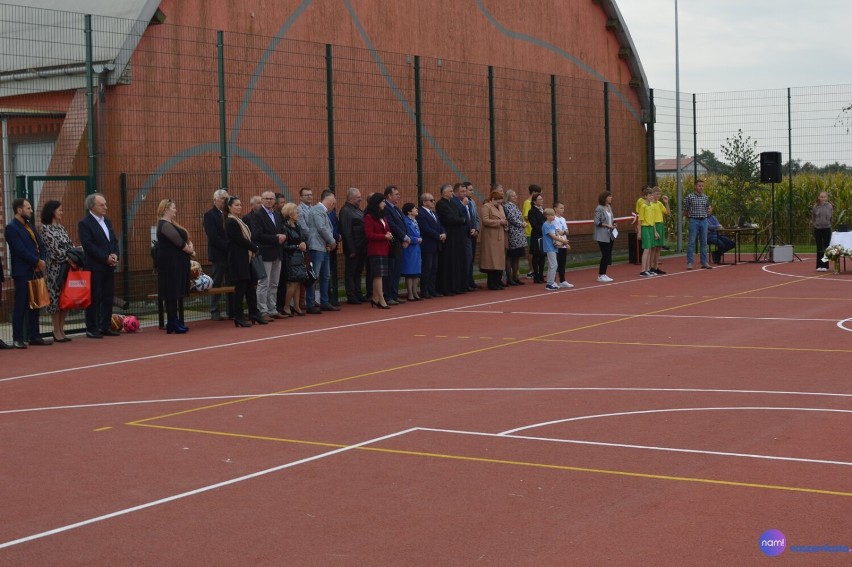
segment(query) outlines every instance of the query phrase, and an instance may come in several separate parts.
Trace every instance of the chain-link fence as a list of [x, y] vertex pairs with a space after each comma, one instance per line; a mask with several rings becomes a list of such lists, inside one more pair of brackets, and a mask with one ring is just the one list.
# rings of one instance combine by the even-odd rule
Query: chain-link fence
[[[848, 223], [852, 205], [852, 136], [848, 106], [852, 103], [852, 84], [739, 92], [680, 94], [681, 147], [683, 174], [682, 196], [691, 192], [695, 178], [704, 178], [706, 191], [716, 206], [716, 213], [723, 225], [734, 226], [743, 218], [760, 226], [767, 241], [771, 230], [773, 194], [775, 209], [775, 233], [779, 241], [802, 246], [812, 245], [811, 210], [820, 191], [827, 191], [834, 206], [836, 224]], [[655, 139], [655, 158], [667, 159], [669, 168], [677, 155], [676, 120], [677, 100], [674, 92], [654, 90], [656, 108]], [[760, 182], [760, 153], [778, 151], [783, 155], [783, 179], [774, 185]], [[657, 172], [659, 185], [674, 198], [673, 205], [677, 206], [677, 189], [673, 172]]]
[[[225, 187], [245, 200], [269, 188], [294, 202], [300, 187], [331, 188], [343, 196], [348, 186], [360, 187], [365, 197], [391, 183], [400, 187], [404, 203], [447, 182], [473, 181], [478, 202], [487, 194], [489, 184], [498, 182], [525, 197], [528, 184], [544, 186], [547, 204], [558, 198], [565, 203], [569, 220], [590, 219], [601, 190], [614, 192], [616, 214], [629, 214], [640, 189], [653, 179], [649, 157], [674, 157], [674, 93], [655, 91], [654, 148], [647, 147], [650, 110], [642, 108], [632, 86], [429, 57], [255, 35], [0, 5], [4, 33], [0, 35], [0, 117], [3, 129], [3, 225], [12, 217], [10, 207], [18, 176], [46, 178], [22, 186], [38, 211], [48, 198], [64, 201], [66, 227], [74, 238], [77, 220], [83, 215], [79, 182], [58, 177], [83, 177], [106, 197], [122, 249], [117, 295], [136, 314], [152, 312], [155, 283], [149, 250], [158, 201], [167, 197], [178, 204], [178, 221], [188, 228], [205, 265], [208, 251], [200, 222], [216, 188]], [[723, 162], [722, 146], [739, 132], [757, 142], [754, 152], [774, 150], [793, 157], [793, 189], [809, 180], [806, 190], [791, 192], [786, 178], [776, 189], [779, 232], [790, 231], [794, 242], [807, 242], [807, 202], [816, 187], [828, 184], [836, 203], [849, 207], [846, 172], [829, 181], [818, 168], [849, 160], [852, 137], [841, 108], [852, 100], [852, 86], [681, 96], [682, 154], [693, 157], [708, 149]], [[728, 196], [718, 209], [723, 222], [730, 223], [737, 199], [723, 173], [709, 172], [708, 191]], [[765, 187], [754, 181], [744, 196], [758, 223], [766, 212]], [[579, 252], [596, 250], [590, 241], [577, 237]], [[8, 322], [10, 305], [8, 288], [1, 318]], [[792, 218], [780, 213], [793, 196]], [[204, 315], [203, 301], [197, 301], [196, 318]], [[618, 251], [624, 255], [627, 239], [620, 239]], [[688, 174], [684, 192], [692, 187]]]

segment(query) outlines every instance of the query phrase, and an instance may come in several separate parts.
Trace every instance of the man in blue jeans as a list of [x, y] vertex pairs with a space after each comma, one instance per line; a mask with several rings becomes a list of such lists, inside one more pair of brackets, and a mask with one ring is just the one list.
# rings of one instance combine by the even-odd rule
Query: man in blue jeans
[[329, 217], [328, 212], [336, 208], [336, 199], [334, 193], [326, 189], [322, 194], [320, 203], [311, 208], [307, 222], [309, 228], [308, 245], [311, 261], [318, 280], [314, 285], [320, 285], [320, 306], [316, 305], [313, 285], [306, 290], [306, 303], [308, 313], [319, 314], [323, 311], [339, 311], [341, 307], [332, 305], [329, 298], [330, 270], [329, 251], [336, 249], [337, 245]]
[[704, 181], [700, 179], [695, 182], [694, 192], [690, 194], [684, 199], [683, 212], [688, 219], [688, 230], [689, 242], [687, 250], [687, 270], [692, 270], [696, 240], [700, 241], [700, 260], [702, 269], [712, 269], [708, 260], [707, 223], [709, 200], [704, 193]]

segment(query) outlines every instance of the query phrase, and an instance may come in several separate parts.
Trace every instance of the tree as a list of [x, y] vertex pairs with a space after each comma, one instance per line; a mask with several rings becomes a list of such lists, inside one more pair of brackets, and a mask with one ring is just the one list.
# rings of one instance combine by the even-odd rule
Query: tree
[[742, 129], [738, 129], [736, 135], [727, 138], [721, 149], [724, 161], [723, 168], [723, 174], [720, 178], [719, 193], [714, 199], [718, 206], [726, 210], [730, 219], [733, 212], [733, 218], [744, 216], [752, 218], [762, 206], [764, 198], [760, 182], [759, 154], [757, 152], [757, 141], [752, 140], [749, 136], [744, 136]]
[[783, 167], [784, 171], [787, 175], [794, 175], [800, 172], [802, 168], [801, 159], [794, 159], [796, 160], [791, 160], [786, 163]]
[[726, 173], [726, 168], [725, 164], [718, 160], [715, 154], [709, 150], [703, 149], [696, 155], [696, 160], [708, 170], [708, 173], [717, 174], [722, 174]]

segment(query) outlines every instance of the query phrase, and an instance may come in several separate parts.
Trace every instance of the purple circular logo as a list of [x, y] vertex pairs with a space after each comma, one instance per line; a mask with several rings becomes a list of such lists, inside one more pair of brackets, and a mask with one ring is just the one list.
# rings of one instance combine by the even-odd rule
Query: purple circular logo
[[764, 554], [771, 557], [777, 556], [783, 553], [787, 545], [785, 535], [780, 531], [776, 529], [771, 529], [764, 532], [759, 539], [759, 547]]

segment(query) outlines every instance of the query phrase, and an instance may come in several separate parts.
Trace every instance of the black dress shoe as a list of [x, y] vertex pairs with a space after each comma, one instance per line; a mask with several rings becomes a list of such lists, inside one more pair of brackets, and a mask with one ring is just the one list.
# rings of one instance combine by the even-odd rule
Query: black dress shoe
[[100, 331], [101, 336], [111, 336], [115, 337], [120, 336], [120, 333], [112, 330], [113, 329], [109, 329]]
[[9, 350], [14, 348], [13, 346], [8, 344], [1, 340], [0, 341], [0, 350]]
[[356, 298], [350, 298], [347, 300], [347, 304], [354, 305], [360, 305], [362, 302]]
[[327, 303], [325, 304], [321, 304], [319, 308], [323, 311], [340, 311], [340, 307]]
[[53, 343], [51, 343], [46, 341], [41, 337], [35, 337], [29, 341], [29, 345], [43, 346], [47, 346], [51, 344]]
[[221, 314], [214, 314], [209, 318], [214, 321], [220, 321], [224, 320], [224, 316], [223, 318]]
[[13, 348], [18, 349], [27, 349], [28, 347], [26, 343], [22, 341], [14, 341], [13, 344]]
[[314, 306], [306, 308], [306, 312], [309, 314], [321, 314], [322, 312], [320, 308], [316, 306]]
[[439, 298], [444, 296], [444, 294], [437, 292], [433, 293], [431, 293], [431, 296], [435, 298]]
[[96, 332], [91, 332], [87, 331], [84, 335], [88, 338], [95, 339], [102, 339], [103, 337], [102, 333]]

